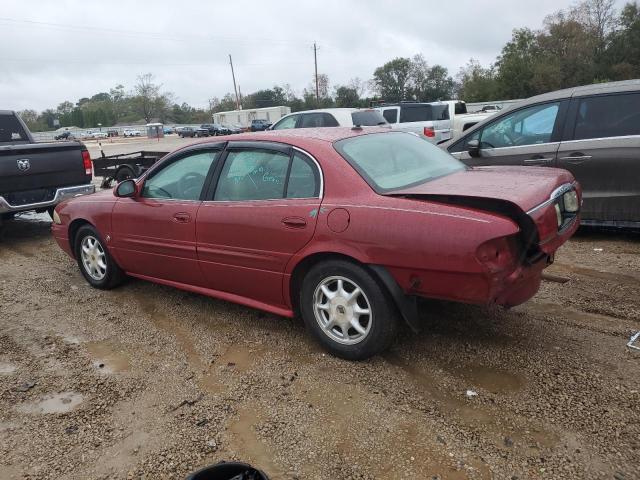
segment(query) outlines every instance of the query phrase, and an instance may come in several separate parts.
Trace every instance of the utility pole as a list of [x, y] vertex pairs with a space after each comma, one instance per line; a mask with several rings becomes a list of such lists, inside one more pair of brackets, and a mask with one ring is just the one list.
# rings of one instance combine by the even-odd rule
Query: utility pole
[[236, 100], [236, 104], [237, 110], [240, 110], [240, 103], [238, 94], [238, 90], [236, 86], [236, 82], [235, 77], [231, 55], [229, 53], [229, 57], [232, 75]]
[[315, 41], [313, 46], [314, 50], [314, 54], [315, 72], [315, 76], [316, 96], [316, 100], [319, 107], [319, 86], [318, 79], [317, 58], [317, 47]]

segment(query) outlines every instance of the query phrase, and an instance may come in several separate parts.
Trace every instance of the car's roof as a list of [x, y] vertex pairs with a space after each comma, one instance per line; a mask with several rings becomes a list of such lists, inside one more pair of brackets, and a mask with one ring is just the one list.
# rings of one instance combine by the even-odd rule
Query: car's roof
[[[229, 139], [230, 142], [243, 141], [261, 141], [280, 142], [302, 147], [303, 145], [313, 143], [332, 143], [346, 138], [375, 133], [401, 133], [388, 128], [376, 127], [369, 127], [365, 129], [353, 127], [321, 127], [315, 128], [288, 129], [262, 132], [254, 132], [237, 134]], [[219, 143], [220, 139], [214, 140], [208, 139], [196, 143], [200, 144], [205, 143]]]
[[510, 106], [509, 110], [515, 107], [521, 107], [530, 104], [542, 102], [589, 95], [640, 90], [640, 79], [601, 83], [574, 87], [555, 91], [531, 97]]

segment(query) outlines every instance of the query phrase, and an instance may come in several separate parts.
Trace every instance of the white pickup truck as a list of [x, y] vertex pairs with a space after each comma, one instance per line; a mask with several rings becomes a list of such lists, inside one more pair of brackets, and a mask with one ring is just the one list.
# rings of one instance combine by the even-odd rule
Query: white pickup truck
[[415, 133], [425, 137], [434, 144], [438, 144], [458, 136], [464, 131], [495, 112], [488, 112], [468, 114], [465, 102], [457, 100], [420, 103], [416, 102], [403, 102], [392, 104], [386, 104], [376, 107], [393, 129]]

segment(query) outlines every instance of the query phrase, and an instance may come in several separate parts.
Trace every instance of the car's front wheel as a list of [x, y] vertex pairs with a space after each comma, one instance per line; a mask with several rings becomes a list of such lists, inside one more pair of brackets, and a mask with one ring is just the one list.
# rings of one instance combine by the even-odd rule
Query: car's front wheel
[[87, 281], [92, 287], [100, 289], [110, 289], [119, 285], [124, 280], [124, 273], [116, 263], [104, 245], [104, 241], [94, 227], [89, 225], [83, 225], [78, 231], [75, 240], [75, 248], [76, 258], [81, 272]]
[[344, 260], [331, 260], [317, 264], [309, 270], [303, 280], [300, 296], [300, 309], [307, 328], [322, 345], [333, 354], [339, 357], [351, 360], [363, 360], [381, 352], [389, 347], [396, 335], [398, 320], [398, 311], [386, 291], [365, 267]]

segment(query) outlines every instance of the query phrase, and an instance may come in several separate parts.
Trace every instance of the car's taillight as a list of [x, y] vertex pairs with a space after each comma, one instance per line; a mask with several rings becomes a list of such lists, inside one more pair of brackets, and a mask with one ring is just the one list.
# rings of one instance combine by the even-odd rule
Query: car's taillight
[[481, 244], [476, 251], [476, 256], [480, 262], [486, 267], [490, 273], [501, 273], [499, 272], [509, 273], [515, 269], [517, 260], [517, 242], [515, 236], [507, 236], [493, 239]]
[[435, 137], [435, 131], [433, 127], [424, 127], [423, 131], [424, 135], [425, 136], [431, 138]]
[[82, 150], [83, 165], [85, 170], [85, 174], [88, 175], [92, 175], [92, 161], [89, 153], [88, 150]]

